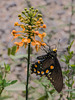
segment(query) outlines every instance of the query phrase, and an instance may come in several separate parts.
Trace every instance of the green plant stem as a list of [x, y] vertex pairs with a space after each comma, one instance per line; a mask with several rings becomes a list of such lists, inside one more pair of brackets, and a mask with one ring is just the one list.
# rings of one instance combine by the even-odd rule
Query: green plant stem
[[[72, 77], [71, 84], [73, 81], [73, 73], [75, 72], [72, 72]], [[70, 97], [72, 100], [72, 91], [70, 93]], [[71, 88], [72, 90], [72, 85], [73, 86], [72, 84]]]
[[[68, 85], [69, 83], [69, 73], [68, 75]], [[70, 93], [68, 90], [68, 97]], [[68, 71], [69, 69], [69, 64], [68, 66]], [[69, 90], [69, 85], [68, 88]]]
[[3, 86], [0, 92], [0, 98], [1, 96], [1, 95], [4, 89], [4, 88]]
[[29, 71], [30, 59], [30, 42], [28, 45], [28, 59], [27, 72], [27, 77], [26, 90], [26, 100], [28, 100], [28, 87], [29, 75]]

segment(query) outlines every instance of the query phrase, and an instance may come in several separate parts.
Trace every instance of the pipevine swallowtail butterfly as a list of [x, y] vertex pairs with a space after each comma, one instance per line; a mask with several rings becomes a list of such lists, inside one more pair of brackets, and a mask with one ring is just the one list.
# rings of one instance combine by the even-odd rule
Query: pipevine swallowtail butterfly
[[31, 68], [31, 72], [36, 74], [37, 75], [43, 76], [44, 74], [48, 79], [49, 80], [50, 80], [56, 90], [56, 91], [60, 93], [63, 87], [63, 79], [62, 72], [59, 62], [57, 58], [57, 50], [56, 49], [51, 49], [50, 47], [48, 51], [46, 51], [46, 54], [41, 56], [38, 56], [37, 59], [38, 61], [34, 63], [36, 64], [32, 64]]

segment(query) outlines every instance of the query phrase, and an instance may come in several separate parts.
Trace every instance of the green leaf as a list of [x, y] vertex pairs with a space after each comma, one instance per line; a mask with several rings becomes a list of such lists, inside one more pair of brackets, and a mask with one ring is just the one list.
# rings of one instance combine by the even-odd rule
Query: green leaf
[[10, 67], [8, 63], [6, 66], [5, 64], [5, 71], [9, 72], [10, 71]]
[[16, 80], [12, 80], [14, 81], [11, 81], [10, 85], [13, 84], [14, 84], [18, 81]]
[[55, 91], [55, 89], [53, 89], [48, 92], [51, 94], [53, 94]]
[[73, 44], [74, 41], [74, 39], [68, 47], [68, 52], [69, 52]]
[[72, 87], [72, 84], [65, 82], [65, 83], [68, 87]]
[[68, 59], [67, 55], [64, 55], [66, 61]]
[[10, 81], [6, 83], [6, 86], [8, 86], [16, 83], [17, 81], [18, 80], [14, 80], [12, 81], [10, 83]]
[[70, 70], [66, 70], [68, 71], [63, 71], [63, 75], [65, 75], [69, 74]]
[[4, 74], [0, 72], [0, 81], [2, 79], [3, 75]]
[[73, 64], [71, 65], [70, 65], [73, 70], [75, 70], [75, 65]]
[[[63, 90], [65, 91], [72, 92], [75, 91], [75, 89], [66, 89], [68, 90]], [[74, 93], [75, 93], [75, 92], [74, 92]]]
[[18, 80], [14, 80], [10, 82], [11, 81], [7, 82], [6, 81], [5, 79], [4, 86], [5, 87], [6, 87], [16, 83], [17, 81]]
[[3, 81], [1, 79], [0, 82], [0, 87], [2, 85]]
[[48, 92], [47, 92], [49, 99], [52, 100], [52, 97], [50, 93]]
[[70, 51], [70, 53], [72, 56], [74, 52], [72, 51]]
[[13, 59], [19, 59], [25, 57], [27, 60], [28, 54], [20, 54], [18, 55], [14, 55], [16, 56], [11, 55], [10, 58]]
[[11, 48], [8, 48], [8, 55], [12, 54], [11, 53]]
[[5, 87], [5, 90], [10, 91], [25, 91], [25, 89], [26, 89], [24, 84], [20, 83], [17, 82], [17, 83], [11, 85], [7, 87]]
[[61, 59], [62, 62], [65, 62], [65, 59]]
[[8, 48], [8, 55], [10, 56], [11, 55], [15, 55], [16, 51], [16, 46], [11, 47], [13, 48]]
[[75, 92], [72, 92], [72, 99], [75, 100]]
[[46, 96], [44, 95], [39, 98], [36, 100], [46, 100]]
[[67, 98], [66, 96], [67, 100], [71, 100], [70, 97], [67, 96]]
[[7, 84], [5, 79], [1, 80], [3, 81], [3, 87], [6, 87]]
[[0, 97], [0, 100], [13, 100], [11, 96], [2, 96], [4, 97]]
[[64, 91], [70, 92], [74, 91], [74, 89], [68, 89]]
[[11, 55], [15, 55], [16, 51], [16, 46], [13, 46], [11, 51]]
[[73, 87], [74, 81], [72, 81], [71, 85], [72, 84]]

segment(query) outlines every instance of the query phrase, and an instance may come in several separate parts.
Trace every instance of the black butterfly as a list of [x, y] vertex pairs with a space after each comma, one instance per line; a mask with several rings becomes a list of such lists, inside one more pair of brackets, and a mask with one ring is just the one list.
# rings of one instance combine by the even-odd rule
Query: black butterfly
[[61, 91], [63, 87], [63, 78], [61, 68], [59, 62], [57, 58], [57, 51], [58, 50], [54, 49], [49, 48], [48, 52], [47, 50], [46, 53], [47, 54], [40, 56], [37, 57], [38, 61], [34, 64], [32, 64], [31, 69], [32, 73], [36, 73], [36, 75], [40, 75], [41, 76], [46, 75], [44, 76], [48, 77], [49, 81], [50, 80], [54, 87], [57, 91], [57, 92], [61, 92]]

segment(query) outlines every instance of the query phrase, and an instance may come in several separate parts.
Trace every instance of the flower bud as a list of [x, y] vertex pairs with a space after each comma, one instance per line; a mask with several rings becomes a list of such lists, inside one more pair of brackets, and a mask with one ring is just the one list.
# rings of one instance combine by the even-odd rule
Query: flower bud
[[36, 9], [35, 12], [38, 12], [38, 9]]
[[18, 17], [21, 17], [21, 14], [19, 14]]
[[21, 11], [23, 12], [21, 13], [25, 15], [25, 11]]
[[40, 14], [38, 14], [38, 17], [42, 17], [42, 15]]
[[31, 9], [34, 9], [34, 7], [31, 7]]
[[30, 12], [28, 11], [30, 10], [26, 10], [26, 13]]
[[24, 8], [25, 11], [27, 11], [27, 8]]

